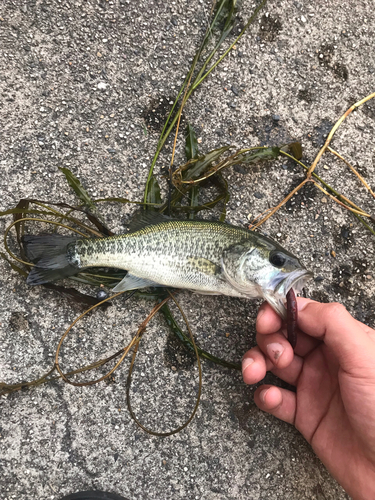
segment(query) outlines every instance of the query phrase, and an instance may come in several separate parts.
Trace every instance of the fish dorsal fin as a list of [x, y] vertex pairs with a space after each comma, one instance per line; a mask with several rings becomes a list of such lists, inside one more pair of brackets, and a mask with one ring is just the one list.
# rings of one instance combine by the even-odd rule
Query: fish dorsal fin
[[135, 214], [129, 224], [129, 231], [134, 232], [144, 228], [144, 227], [157, 224], [164, 222], [175, 220], [163, 214], [150, 210], [141, 210]]
[[138, 277], [128, 273], [122, 280], [122, 281], [115, 286], [112, 290], [114, 292], [120, 292], [144, 288], [151, 286], [157, 287], [160, 286], [164, 286], [150, 280]]

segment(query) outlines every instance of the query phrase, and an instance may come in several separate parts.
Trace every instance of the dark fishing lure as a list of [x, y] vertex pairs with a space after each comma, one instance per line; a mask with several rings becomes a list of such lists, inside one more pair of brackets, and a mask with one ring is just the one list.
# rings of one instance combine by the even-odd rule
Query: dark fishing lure
[[296, 296], [294, 291], [292, 287], [288, 292], [286, 296], [287, 306], [287, 321], [286, 319], [287, 327], [287, 337], [289, 342], [294, 350], [296, 346], [297, 340], [297, 330], [296, 332], [298, 317], [298, 309]]

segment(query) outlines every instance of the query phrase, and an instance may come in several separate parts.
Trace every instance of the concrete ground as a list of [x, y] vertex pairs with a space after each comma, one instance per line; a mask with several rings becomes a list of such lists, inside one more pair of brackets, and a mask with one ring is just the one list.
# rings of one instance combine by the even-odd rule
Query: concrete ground
[[[0, 195], [0, 210], [11, 208], [23, 197], [76, 202], [58, 167], [67, 166], [78, 176], [92, 197], [120, 196], [140, 201], [166, 107], [182, 82], [204, 31], [210, 7], [209, 1], [109, 0], [1, 0], [0, 5]], [[69, 493], [90, 488], [120, 493], [128, 499], [321, 499], [348, 499], [295, 428], [259, 411], [253, 402], [254, 387], [244, 386], [240, 373], [203, 362], [203, 396], [196, 418], [184, 431], [167, 439], [148, 436], [132, 421], [126, 407], [125, 386], [128, 365], [125, 361], [110, 382], [82, 388], [70, 386], [60, 381], [2, 398], [0, 428], [0, 500], [56, 500]], [[371, 0], [270, 1], [235, 49], [197, 91], [183, 113], [197, 131], [201, 153], [226, 144], [241, 146], [284, 143], [294, 139], [303, 142], [305, 163], [311, 163], [331, 126], [350, 105], [375, 91], [374, 11]], [[356, 220], [311, 185], [264, 225], [264, 230], [298, 255], [319, 279], [308, 284], [307, 295], [321, 301], [340, 300], [359, 319], [374, 327], [372, 300], [375, 288], [374, 239]], [[30, 287], [1, 259], [0, 268], [0, 380], [10, 383], [35, 378], [51, 366], [58, 340], [71, 321], [83, 310], [52, 290]], [[172, 429], [182, 423], [192, 409], [197, 386], [197, 368], [169, 335], [164, 319], [157, 316], [146, 330], [135, 371], [132, 393], [133, 408], [143, 423], [156, 430]], [[254, 342], [254, 321], [259, 303], [223, 297], [198, 297], [186, 292], [179, 297], [200, 345], [216, 355], [237, 362]], [[107, 311], [98, 311], [74, 329], [61, 357], [66, 371], [108, 355], [126, 344], [153, 305], [137, 298], [125, 303], [119, 297]], [[231, 186], [227, 221], [240, 225], [275, 204], [304, 178], [301, 167], [282, 159], [259, 167], [239, 167], [224, 172]], [[352, 162], [374, 188], [375, 184], [375, 102], [371, 102], [352, 114], [338, 131], [332, 146]], [[373, 210], [373, 199], [345, 165], [326, 155], [316, 168], [323, 178], [366, 210]], [[111, 205], [101, 210], [112, 230], [122, 232], [135, 207]], [[246, 0], [240, 8], [236, 30], [245, 22], [256, 4]], [[158, 175], [170, 159], [171, 141], [154, 170]], [[175, 164], [184, 162], [184, 141], [181, 133]], [[0, 233], [11, 222], [11, 216], [0, 218]]]

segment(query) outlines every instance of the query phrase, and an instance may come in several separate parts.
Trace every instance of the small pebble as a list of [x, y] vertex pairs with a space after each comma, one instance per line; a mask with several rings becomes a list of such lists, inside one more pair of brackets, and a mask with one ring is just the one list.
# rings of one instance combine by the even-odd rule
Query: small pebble
[[231, 90], [237, 97], [239, 94], [239, 92], [236, 86], [232, 85], [234, 86], [231, 86]]
[[262, 199], [264, 196], [262, 193], [258, 192], [254, 192], [254, 196], [258, 199]]
[[98, 89], [101, 90], [105, 90], [107, 88], [107, 84], [104, 82], [99, 82], [97, 86]]
[[301, 17], [301, 21], [304, 23], [308, 22], [307, 21], [307, 18], [306, 20], [305, 16], [302, 15]]
[[322, 203], [327, 203], [327, 198], [326, 197], [322, 197], [321, 200]]
[[107, 298], [108, 296], [108, 294], [103, 290], [99, 290], [97, 294], [97, 299], [99, 300], [103, 300]]
[[341, 235], [344, 239], [348, 239], [350, 234], [348, 228], [343, 227], [341, 230]]
[[333, 250], [331, 250], [331, 256], [335, 258], [336, 258], [336, 252]]

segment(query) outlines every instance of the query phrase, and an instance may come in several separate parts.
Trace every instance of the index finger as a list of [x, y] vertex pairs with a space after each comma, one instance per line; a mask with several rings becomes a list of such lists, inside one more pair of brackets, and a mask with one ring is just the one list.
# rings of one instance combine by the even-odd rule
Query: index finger
[[[283, 329], [283, 322], [281, 318], [266, 301], [260, 308], [258, 313], [256, 325], [257, 334], [257, 342], [262, 347], [264, 343], [268, 344], [268, 339], [264, 338], [272, 334], [278, 333], [282, 338], [286, 337], [286, 332], [284, 327]], [[312, 351], [320, 342], [320, 341], [304, 333], [297, 329], [297, 344], [295, 350], [296, 354], [303, 357]], [[263, 335], [264, 337], [262, 342], [261, 340]], [[297, 297], [297, 304], [299, 299]]]

